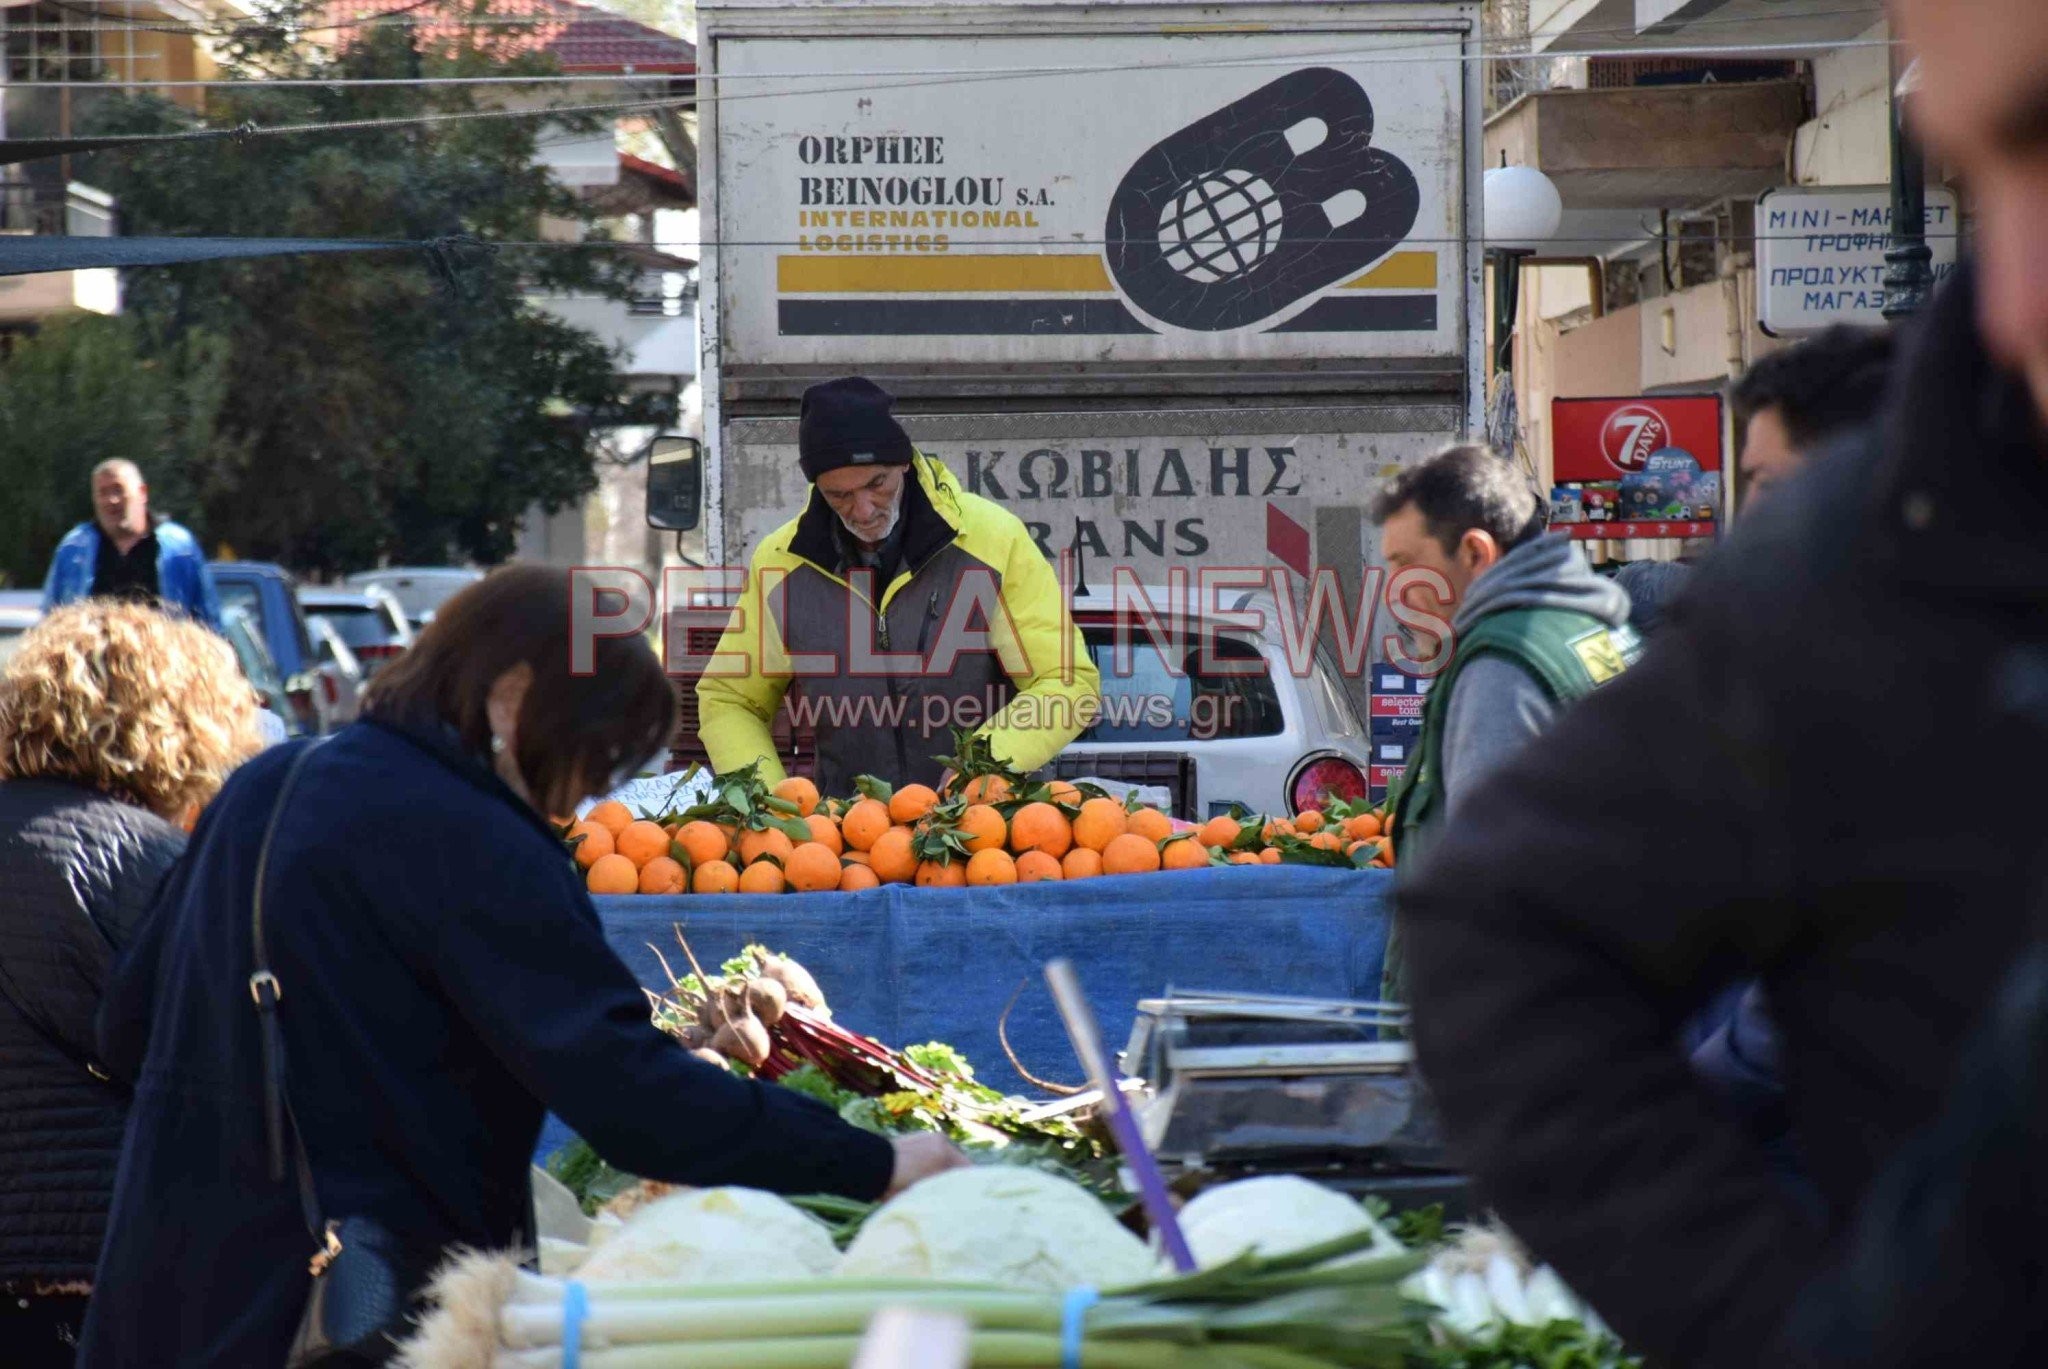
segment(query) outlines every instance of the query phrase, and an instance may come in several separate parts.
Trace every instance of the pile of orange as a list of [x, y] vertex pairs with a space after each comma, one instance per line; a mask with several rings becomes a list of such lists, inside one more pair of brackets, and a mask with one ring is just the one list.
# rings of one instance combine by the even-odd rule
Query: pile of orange
[[664, 824], [636, 816], [615, 800], [597, 804], [582, 820], [566, 826], [566, 838], [593, 894], [706, 894], [853, 891], [895, 883], [932, 887], [978, 887], [1250, 864], [1278, 864], [1305, 850], [1338, 853], [1359, 864], [1392, 865], [1392, 847], [1375, 812], [1337, 818], [1312, 809], [1284, 819], [1214, 817], [1198, 828], [1177, 825], [1161, 811], [1104, 797], [1085, 798], [1075, 786], [1057, 780], [1038, 800], [1014, 804], [1007, 781], [989, 775], [972, 780], [950, 800], [925, 785], [904, 785], [883, 798], [824, 801], [810, 780], [790, 777], [771, 790], [810, 834], [798, 841], [780, 825], [750, 826], [701, 820]]

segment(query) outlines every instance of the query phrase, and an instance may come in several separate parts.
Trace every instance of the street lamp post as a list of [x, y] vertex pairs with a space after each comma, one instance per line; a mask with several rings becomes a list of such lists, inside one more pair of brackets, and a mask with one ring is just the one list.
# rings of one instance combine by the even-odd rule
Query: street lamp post
[[1490, 374], [1497, 375], [1511, 371], [1513, 329], [1518, 315], [1521, 267], [1537, 253], [1539, 245], [1553, 238], [1561, 226], [1563, 205], [1557, 188], [1543, 172], [1533, 167], [1503, 165], [1486, 171], [1483, 186], [1484, 227], [1488, 254], [1494, 268], [1494, 324], [1490, 360]]
[[1885, 261], [1883, 318], [1892, 321], [1915, 314], [1926, 301], [1933, 285], [1932, 252], [1926, 241], [1925, 161], [1923, 152], [1906, 121], [1906, 101], [1919, 82], [1917, 66], [1909, 66], [1902, 74], [1898, 69], [1898, 53], [1894, 48], [1892, 60], [1895, 79], [1890, 100], [1891, 193], [1891, 227]]

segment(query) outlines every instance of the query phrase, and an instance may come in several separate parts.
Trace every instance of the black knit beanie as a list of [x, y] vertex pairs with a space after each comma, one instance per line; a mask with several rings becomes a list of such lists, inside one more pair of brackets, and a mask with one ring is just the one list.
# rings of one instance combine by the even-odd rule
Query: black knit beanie
[[908, 435], [891, 415], [893, 396], [865, 377], [848, 377], [808, 387], [801, 399], [798, 439], [800, 466], [807, 478], [814, 482], [821, 473], [847, 466], [909, 465], [915, 452]]

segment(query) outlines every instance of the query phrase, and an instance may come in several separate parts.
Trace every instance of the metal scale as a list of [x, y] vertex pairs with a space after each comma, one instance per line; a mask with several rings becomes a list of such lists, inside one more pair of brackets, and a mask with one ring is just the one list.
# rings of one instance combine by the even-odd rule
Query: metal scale
[[1445, 1157], [1438, 1124], [1413, 1067], [1407, 1008], [1393, 1004], [1262, 995], [1172, 991], [1164, 998], [1142, 1000], [1120, 1063], [1123, 1075], [1148, 1081], [1148, 1095], [1137, 1110], [1144, 1138], [1170, 1179], [1195, 1181], [1292, 1172], [1356, 1194], [1376, 1194], [1398, 1209], [1441, 1202], [1453, 1221], [1467, 1214], [1466, 1182]]

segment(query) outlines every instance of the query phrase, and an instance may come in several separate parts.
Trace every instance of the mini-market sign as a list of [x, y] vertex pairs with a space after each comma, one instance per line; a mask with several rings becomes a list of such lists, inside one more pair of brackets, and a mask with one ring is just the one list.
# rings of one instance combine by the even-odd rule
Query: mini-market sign
[[[1758, 200], [1756, 213], [1759, 325], [1771, 336], [1801, 336], [1840, 323], [1879, 325], [1883, 323], [1885, 256], [1891, 233], [1890, 190], [1886, 187], [1789, 188], [1769, 191]], [[1958, 254], [1957, 202], [1951, 192], [1931, 186], [1926, 193], [1926, 238], [1937, 283], [1954, 270]]]

